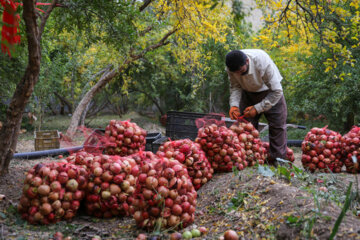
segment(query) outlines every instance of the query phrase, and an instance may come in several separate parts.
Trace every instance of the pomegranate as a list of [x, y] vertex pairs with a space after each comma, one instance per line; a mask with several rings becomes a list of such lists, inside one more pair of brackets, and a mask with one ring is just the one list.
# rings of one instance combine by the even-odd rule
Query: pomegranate
[[342, 138], [340, 134], [334, 131], [330, 130], [326, 127], [320, 128], [315, 127], [310, 130], [305, 137], [302, 143], [302, 157], [301, 161], [305, 169], [307, 169], [311, 172], [319, 171], [323, 172], [327, 172], [331, 171], [335, 173], [340, 173], [343, 165], [342, 159], [340, 143], [341, 138]]
[[242, 150], [245, 152], [245, 161], [247, 162], [248, 166], [252, 166], [256, 164], [256, 163], [263, 164], [264, 164], [266, 157], [266, 150], [263, 146], [263, 144], [260, 139], [258, 130], [249, 122], [241, 121], [235, 123], [229, 128], [236, 133], [239, 138], [241, 147], [247, 151]]
[[[84, 185], [81, 187], [76, 179], [81, 178], [83, 182], [87, 183], [88, 176], [87, 172], [82, 170], [82, 168], [67, 162], [62, 161], [45, 164], [38, 164], [29, 170], [26, 178], [24, 182], [23, 196], [21, 197], [18, 210], [22, 215], [25, 220], [32, 224], [49, 224], [64, 219], [65, 213], [68, 220], [70, 219], [75, 215], [76, 211], [74, 210], [72, 215], [65, 212], [63, 208], [69, 208], [70, 206], [67, 201], [73, 198], [73, 194], [72, 190], [76, 189], [77, 197], [79, 201], [85, 196], [84, 191]], [[28, 184], [29, 183], [38, 187], [33, 187]], [[66, 192], [65, 188], [70, 190], [70, 192]]]
[[205, 153], [207, 158], [215, 172], [227, 172], [232, 171], [232, 168], [235, 167], [241, 170], [247, 166], [247, 162], [245, 160], [245, 152], [243, 152], [241, 146], [240, 141], [236, 133], [229, 129], [220, 123], [215, 124], [215, 123], [210, 124], [206, 124], [198, 130], [198, 135], [194, 142], [199, 143], [202, 149]]
[[[287, 160], [291, 162], [294, 162], [295, 160], [295, 156], [293, 150], [291, 148], [287, 147], [286, 157], [285, 160]], [[265, 150], [265, 157], [267, 157], [269, 149], [269, 142], [263, 142], [262, 145]]]
[[94, 176], [87, 184], [86, 189], [87, 189], [85, 201], [85, 205], [87, 214], [97, 217], [109, 218], [115, 216], [125, 216], [129, 215], [129, 206], [132, 200], [132, 195], [135, 190], [135, 186], [138, 176], [131, 175], [132, 169], [138, 167], [134, 159], [130, 157], [122, 157], [114, 155], [97, 154], [91, 153], [93, 154], [85, 154], [85, 156], [89, 156], [90, 160], [86, 163], [90, 176]]
[[[139, 176], [143, 176], [142, 182], [138, 180], [132, 204], [132, 208], [134, 209], [133, 216], [137, 225], [142, 228], [151, 229], [158, 227], [165, 229], [171, 227], [176, 228], [189, 226], [194, 220], [194, 213], [197, 195], [187, 171], [186, 167], [173, 158], [169, 159], [165, 157], [155, 156], [155, 157], [150, 154], [151, 158], [146, 157], [147, 153], [139, 156], [142, 161]], [[188, 147], [186, 145], [182, 151], [186, 152]]]
[[[205, 183], [209, 181], [212, 177], [214, 171], [206, 157], [204, 152], [201, 148], [199, 144], [194, 142], [189, 139], [183, 139], [185, 140], [170, 141], [166, 142], [160, 146], [157, 155], [161, 157], [173, 158], [184, 164], [186, 167], [189, 175], [196, 190], [197, 190]], [[166, 181], [166, 178], [163, 178], [163, 181]], [[177, 170], [173, 168], [173, 170]]]
[[[346, 171], [350, 173], [359, 173], [360, 171], [360, 165], [359, 167], [360, 159], [360, 127], [354, 126], [350, 131], [341, 138], [341, 154], [343, 158], [343, 162], [346, 168]], [[333, 149], [337, 149], [334, 144]]]
[[138, 126], [137, 124], [130, 121], [131, 120], [123, 121], [115, 120], [111, 120], [108, 125], [105, 129], [105, 135], [101, 140], [105, 146], [105, 152], [110, 155], [114, 155], [127, 156], [138, 152], [141, 150], [145, 150], [146, 138], [146, 131]]

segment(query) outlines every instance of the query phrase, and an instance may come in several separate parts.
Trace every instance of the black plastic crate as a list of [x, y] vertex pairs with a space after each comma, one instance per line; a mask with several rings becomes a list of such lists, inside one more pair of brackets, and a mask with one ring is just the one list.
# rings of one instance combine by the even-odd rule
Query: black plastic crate
[[169, 138], [166, 136], [161, 136], [160, 138], [156, 140], [152, 143], [152, 147], [151, 151], [154, 153], [156, 153], [161, 145], [165, 142], [168, 141]]
[[158, 132], [154, 132], [156, 133], [148, 133], [146, 137], [146, 140], [145, 151], [152, 151], [152, 143], [158, 139], [162, 137], [162, 134]]
[[169, 111], [167, 113], [166, 132], [166, 136], [170, 137], [173, 140], [184, 139], [188, 138], [194, 141], [197, 136], [198, 129], [196, 125], [196, 119], [205, 117], [220, 120], [222, 119], [222, 115], [218, 114], [198, 113], [189, 112], [185, 112]]

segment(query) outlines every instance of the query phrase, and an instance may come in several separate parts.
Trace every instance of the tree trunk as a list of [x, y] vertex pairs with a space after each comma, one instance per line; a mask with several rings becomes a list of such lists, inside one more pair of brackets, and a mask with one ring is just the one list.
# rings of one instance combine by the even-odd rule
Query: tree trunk
[[11, 159], [16, 149], [17, 141], [22, 119], [22, 114], [27, 104], [34, 89], [34, 87], [39, 78], [41, 54], [39, 34], [39, 29], [36, 20], [37, 20], [35, 6], [35, 0], [23, 0], [23, 17], [26, 27], [26, 32], [28, 43], [28, 49], [29, 53], [28, 64], [23, 77], [16, 87], [16, 89], [6, 113], [6, 119], [3, 127], [0, 133], [0, 174], [2, 175], [8, 172], [8, 167]]
[[346, 124], [345, 122], [344, 130], [348, 131], [352, 130], [351, 129], [355, 124], [355, 117], [354, 112], [349, 112], [348, 114], [347, 112]]
[[86, 116], [89, 110], [91, 101], [86, 105], [84, 112], [83, 110], [83, 112], [81, 116], [80, 122], [80, 126], [85, 126], [85, 122]]
[[112, 69], [112, 71], [109, 67], [103, 74], [98, 82], [87, 92], [78, 105], [75, 110], [72, 116], [71, 121], [66, 133], [68, 137], [72, 138], [76, 132], [81, 116], [88, 105], [96, 93], [98, 92], [110, 81], [120, 72], [115, 69]]
[[27, 104], [33, 92], [34, 87], [38, 80], [40, 71], [41, 51], [40, 43], [42, 34], [47, 20], [50, 14], [56, 5], [57, 1], [55, 0], [50, 5], [47, 10], [41, 17], [41, 22], [39, 27], [37, 23], [37, 13], [35, 8], [36, 4], [36, 0], [23, 0], [23, 18], [25, 23], [26, 35], [28, 46], [28, 64], [23, 77], [17, 85], [14, 93], [6, 113], [6, 118], [4, 122], [4, 125], [0, 132], [0, 175], [3, 175], [7, 173], [10, 162], [16, 149], [17, 142], [22, 119], [22, 115]]
[[130, 51], [130, 58], [124, 60], [123, 64], [119, 68], [115, 68], [111, 70], [111, 66], [99, 72], [104, 72], [99, 81], [87, 92], [78, 105], [73, 113], [71, 121], [69, 126], [67, 130], [67, 137], [72, 138], [76, 132], [81, 116], [86, 107], [95, 95], [98, 92], [112, 80], [116, 76], [120, 73], [131, 63], [143, 57], [146, 53], [154, 50], [169, 43], [167, 39], [179, 29], [175, 28], [165, 34], [162, 39], [150, 46], [145, 49], [137, 55], [134, 55], [132, 51]]

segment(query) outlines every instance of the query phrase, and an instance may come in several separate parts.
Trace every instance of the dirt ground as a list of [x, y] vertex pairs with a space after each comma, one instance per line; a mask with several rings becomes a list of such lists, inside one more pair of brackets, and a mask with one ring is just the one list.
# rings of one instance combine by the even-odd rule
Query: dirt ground
[[[256, 166], [237, 173], [222, 173], [214, 174], [214, 178], [198, 190], [198, 198], [195, 223], [180, 232], [197, 227], [204, 226], [209, 230], [207, 234], [202, 236], [202, 239], [218, 239], [228, 229], [234, 230], [244, 239], [328, 239], [335, 223], [341, 212], [345, 197], [346, 189], [349, 183], [357, 181], [357, 176], [343, 173], [337, 175], [320, 173], [312, 174], [302, 171], [289, 178], [280, 172], [281, 168], [294, 173], [294, 168], [283, 167], [272, 168]], [[139, 233], [145, 233], [149, 236], [155, 235], [136, 228], [134, 220], [130, 217], [118, 218], [107, 220], [90, 217], [81, 212], [70, 222], [62, 222], [49, 226], [32, 226], [22, 220], [16, 210], [16, 206], [21, 195], [21, 191], [26, 171], [37, 163], [56, 161], [57, 157], [32, 160], [14, 159], [10, 165], [10, 171], [8, 175], [0, 178], [0, 194], [6, 195], [4, 199], [0, 200], [0, 239], [49, 239], [55, 232], [59, 231], [73, 239], [91, 239], [93, 235], [98, 235], [105, 239], [135, 239]], [[357, 202], [353, 202], [342, 221], [335, 239], [360, 239], [360, 218], [356, 216]], [[31, 151], [32, 140], [19, 143], [20, 151]], [[301, 169], [301, 156], [300, 149], [295, 148], [295, 165]], [[169, 239], [169, 233], [162, 232], [157, 239]]]

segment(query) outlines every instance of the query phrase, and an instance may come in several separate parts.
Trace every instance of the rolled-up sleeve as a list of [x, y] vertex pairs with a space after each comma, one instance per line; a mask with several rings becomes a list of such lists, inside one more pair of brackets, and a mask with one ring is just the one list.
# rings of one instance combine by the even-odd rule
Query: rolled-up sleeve
[[259, 103], [254, 106], [258, 113], [260, 113], [264, 112], [268, 110], [272, 107], [277, 104], [283, 94], [283, 91], [281, 83], [282, 77], [277, 67], [273, 61], [269, 58], [265, 63], [265, 67], [263, 67], [264, 71], [262, 74], [262, 77], [264, 82], [269, 89], [269, 92], [267, 96]]

